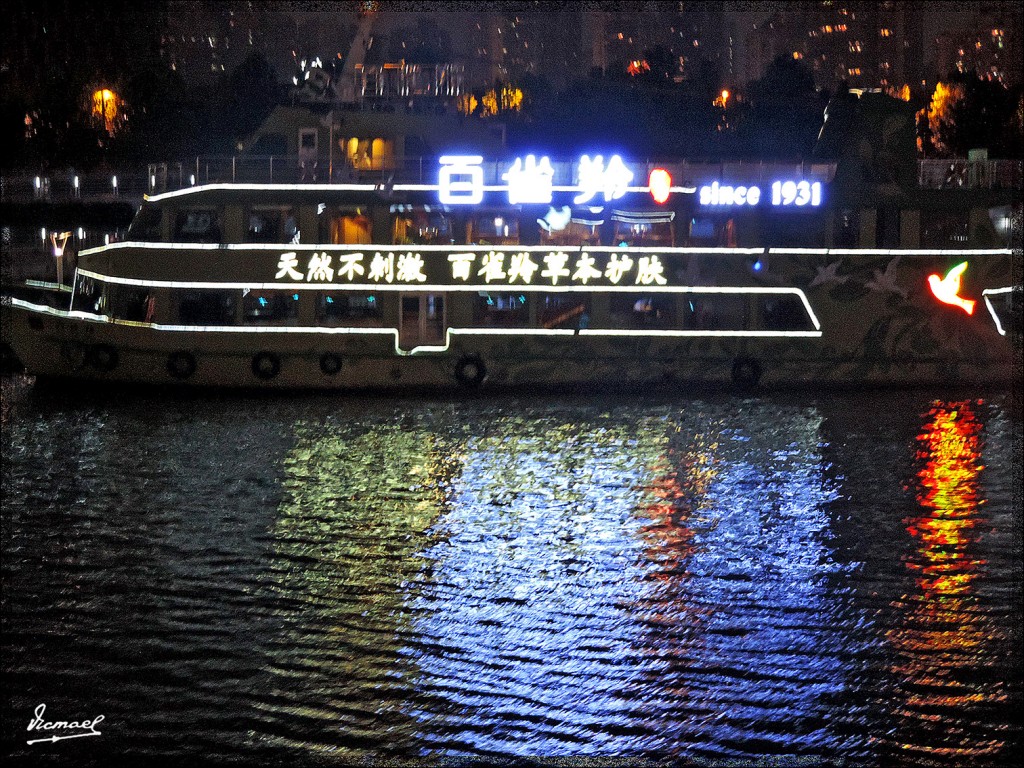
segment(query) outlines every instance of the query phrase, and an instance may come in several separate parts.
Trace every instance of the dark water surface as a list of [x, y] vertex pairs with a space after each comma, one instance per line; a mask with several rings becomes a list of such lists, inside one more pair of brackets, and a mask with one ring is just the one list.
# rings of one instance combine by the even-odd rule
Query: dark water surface
[[[1021, 413], [1010, 393], [925, 391], [741, 396], [488, 396], [480, 398], [208, 395], [138, 391], [68, 394], [15, 376], [2, 379], [4, 765], [110, 765], [153, 760], [325, 766], [372, 762], [437, 763], [443, 758], [574, 757], [707, 765], [1009, 765], [1021, 756], [1022, 650]], [[94, 735], [28, 745], [30, 739], [85, 731], [27, 729], [41, 703], [48, 722], [103, 718]]]

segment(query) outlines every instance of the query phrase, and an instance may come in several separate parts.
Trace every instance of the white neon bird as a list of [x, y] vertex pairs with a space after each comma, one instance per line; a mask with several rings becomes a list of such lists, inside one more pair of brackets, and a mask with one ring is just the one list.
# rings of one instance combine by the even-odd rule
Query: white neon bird
[[549, 232], [564, 230], [569, 224], [571, 217], [571, 210], [569, 206], [564, 206], [558, 210], [551, 206], [544, 217], [537, 220], [540, 226]]
[[964, 299], [959, 296], [962, 277], [969, 263], [965, 261], [951, 268], [947, 273], [944, 278], [940, 278], [938, 274], [930, 274], [927, 279], [932, 292], [941, 302], [962, 308], [969, 315], [973, 314], [976, 301], [968, 299]]

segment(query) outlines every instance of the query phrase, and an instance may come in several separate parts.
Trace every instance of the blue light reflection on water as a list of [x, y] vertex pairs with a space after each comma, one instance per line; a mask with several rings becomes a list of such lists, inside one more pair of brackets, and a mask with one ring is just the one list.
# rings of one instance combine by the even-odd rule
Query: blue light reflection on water
[[299, 762], [451, 756], [629, 756], [668, 760], [770, 757], [864, 765], [1002, 764], [1019, 747], [1021, 572], [1019, 482], [1008, 469], [1020, 449], [1019, 418], [1005, 396], [957, 407], [958, 400], [914, 394], [816, 398], [436, 400], [297, 398], [71, 399], [4, 391], [4, 594], [5, 743], [10, 754], [25, 756], [12, 730], [42, 698], [61, 711], [105, 712], [110, 735], [81, 749], [101, 762], [129, 748], [141, 754], [266, 758]]
[[[826, 665], [815, 649], [849, 644], [823, 578], [843, 569], [831, 559], [826, 505], [835, 494], [822, 474], [817, 415], [796, 413], [769, 434], [756, 434], [723, 413], [715, 424], [704, 409], [695, 419], [673, 413], [624, 428], [550, 424], [543, 440], [522, 440], [516, 418], [496, 435], [471, 441], [455, 493], [458, 503], [434, 528], [444, 542], [430, 551], [432, 584], [413, 604], [419, 632], [433, 637], [440, 654], [417, 654], [423, 687], [452, 690], [444, 713], [415, 712], [425, 723], [473, 721], [456, 752], [669, 755], [676, 757], [717, 754], [829, 755], [839, 746], [827, 723], [831, 705], [825, 698], [844, 689], [844, 662], [832, 657]], [[544, 740], [524, 741], [512, 712], [558, 727]], [[509, 648], [527, 649], [482, 679], [476, 671], [509, 656]]]

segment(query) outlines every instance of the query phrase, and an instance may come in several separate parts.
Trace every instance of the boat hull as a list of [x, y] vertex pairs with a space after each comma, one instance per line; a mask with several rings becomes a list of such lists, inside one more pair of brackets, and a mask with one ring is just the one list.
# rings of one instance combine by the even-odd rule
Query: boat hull
[[[658, 385], [751, 387], [915, 385], [988, 385], [1015, 382], [1019, 370], [1011, 345], [1003, 336], [990, 343], [979, 337], [917, 350], [911, 345], [861, 344], [841, 346], [827, 337], [765, 338], [593, 336], [579, 331], [553, 337], [532, 338], [524, 335], [463, 336], [449, 329], [444, 346], [408, 351], [399, 349], [397, 329], [376, 329], [373, 334], [278, 327], [171, 330], [152, 324], [111, 320], [10, 300], [3, 306], [5, 338], [29, 374], [96, 381], [210, 387], [273, 389], [451, 388], [470, 391], [477, 388], [594, 385], [601, 387], [637, 389]], [[891, 328], [888, 335], [907, 337], [906, 329]]]

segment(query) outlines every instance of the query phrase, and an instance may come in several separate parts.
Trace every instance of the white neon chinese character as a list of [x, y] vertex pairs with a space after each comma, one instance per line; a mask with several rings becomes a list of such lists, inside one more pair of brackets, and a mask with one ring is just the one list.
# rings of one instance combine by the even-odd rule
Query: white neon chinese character
[[550, 277], [553, 285], [557, 283], [559, 277], [568, 277], [571, 271], [566, 267], [569, 257], [568, 253], [560, 252], [551, 252], [543, 258], [548, 268], [541, 272], [541, 277]]
[[498, 253], [491, 251], [484, 255], [481, 268], [478, 272], [479, 275], [483, 275], [486, 282], [490, 282], [493, 280], [503, 280], [507, 277], [504, 271], [504, 254]]
[[617, 283], [621, 280], [622, 276], [632, 268], [633, 264], [633, 260], [628, 256], [623, 255], [621, 257], [617, 254], [612, 254], [605, 271], [605, 276], [613, 283]]
[[578, 281], [585, 284], [592, 279], [599, 279], [602, 275], [601, 271], [594, 267], [595, 261], [593, 257], [588, 254], [583, 253], [577, 261], [576, 266], [576, 270], [572, 277], [573, 281]]
[[343, 276], [349, 280], [353, 280], [356, 274], [363, 275], [365, 271], [361, 263], [363, 257], [363, 253], [354, 253], [352, 254], [344, 254], [340, 256], [340, 263], [337, 270], [339, 279]]
[[665, 285], [667, 281], [663, 276], [663, 266], [657, 255], [648, 257], [644, 256], [639, 257], [636, 280], [636, 284], [642, 284], [646, 285], [655, 282], [660, 285]]
[[287, 275], [294, 280], [303, 280], [302, 273], [296, 270], [298, 263], [296, 252], [286, 252], [281, 255], [277, 268], [279, 269], [274, 279], [279, 279]]
[[592, 160], [585, 154], [581, 159], [578, 171], [578, 182], [584, 191], [573, 199], [578, 204], [588, 201], [599, 192], [603, 192], [605, 201], [619, 198], [624, 195], [629, 183], [633, 178], [633, 174], [624, 164], [618, 155], [612, 156], [607, 167], [604, 166], [603, 157], [599, 155]]
[[529, 253], [525, 252], [513, 253], [511, 256], [511, 263], [508, 274], [509, 280], [512, 283], [517, 278], [521, 279], [525, 284], [531, 282], [533, 275], [539, 267], [536, 263], [531, 260]]
[[447, 256], [452, 265], [452, 275], [454, 279], [469, 280], [471, 273], [471, 266], [476, 256], [471, 253], [464, 253], [462, 254], [454, 254]]
[[422, 258], [419, 254], [409, 253], [399, 255], [397, 266], [397, 278], [401, 281], [413, 281], [426, 282], [426, 277], [422, 271], [424, 263]]
[[442, 156], [438, 159], [442, 165], [439, 175], [439, 199], [442, 204], [463, 204], [470, 205], [479, 204], [483, 199], [483, 181], [482, 156], [474, 155], [472, 156]]
[[313, 253], [308, 262], [306, 280], [329, 281], [333, 280], [334, 271], [331, 267], [331, 255], [327, 253]]
[[383, 279], [390, 283], [394, 280], [394, 253], [389, 253], [385, 256], [376, 251], [370, 265], [370, 271], [368, 278], [378, 282]]
[[542, 157], [538, 165], [534, 155], [527, 155], [525, 165], [520, 158], [516, 158], [515, 162], [502, 177], [508, 184], [509, 204], [526, 203], [550, 203], [552, 199], [552, 183], [554, 171], [547, 156]]

